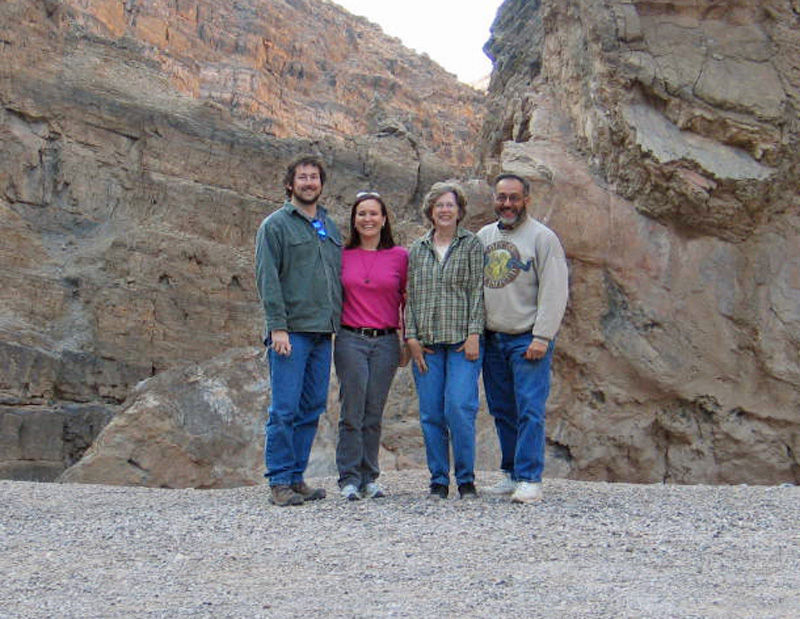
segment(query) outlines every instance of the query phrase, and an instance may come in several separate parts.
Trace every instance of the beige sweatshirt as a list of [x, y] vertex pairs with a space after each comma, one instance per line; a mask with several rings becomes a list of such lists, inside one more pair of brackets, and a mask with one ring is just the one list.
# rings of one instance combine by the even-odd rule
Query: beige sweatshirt
[[531, 332], [535, 337], [546, 340], [554, 338], [560, 326], [566, 306], [568, 295], [568, 271], [566, 259], [561, 243], [553, 231], [531, 217], [527, 218], [511, 230], [500, 229], [496, 223], [483, 227], [477, 235], [484, 247], [484, 292], [487, 330], [513, 334]]

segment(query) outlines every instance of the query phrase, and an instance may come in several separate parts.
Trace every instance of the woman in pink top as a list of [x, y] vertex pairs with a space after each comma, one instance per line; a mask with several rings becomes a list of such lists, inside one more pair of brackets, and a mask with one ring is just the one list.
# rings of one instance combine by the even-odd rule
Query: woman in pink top
[[402, 345], [401, 320], [405, 293], [408, 259], [407, 250], [394, 244], [387, 208], [379, 194], [372, 192], [359, 193], [351, 209], [349, 238], [343, 251], [341, 276], [343, 295], [342, 323], [335, 342], [334, 361], [340, 385], [340, 421], [336, 458], [341, 495], [348, 500], [383, 497], [385, 493], [376, 480], [380, 473], [378, 463], [382, 416], [391, 383], [399, 365], [405, 365], [408, 360], [407, 350]]

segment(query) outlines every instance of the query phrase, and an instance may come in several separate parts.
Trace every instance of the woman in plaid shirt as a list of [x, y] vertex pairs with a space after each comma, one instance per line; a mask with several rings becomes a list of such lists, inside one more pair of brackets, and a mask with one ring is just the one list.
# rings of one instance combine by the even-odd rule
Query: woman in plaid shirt
[[431, 475], [430, 498], [447, 499], [449, 488], [449, 442], [452, 441], [456, 481], [461, 499], [478, 497], [474, 486], [475, 424], [478, 408], [478, 380], [481, 369], [481, 337], [484, 327], [483, 284], [483, 248], [476, 236], [459, 225], [466, 213], [466, 197], [458, 183], [435, 183], [424, 199], [422, 212], [432, 225], [432, 229], [410, 247], [406, 315], [406, 339], [413, 361], [413, 372], [419, 399], [420, 420], [425, 441], [427, 461]]

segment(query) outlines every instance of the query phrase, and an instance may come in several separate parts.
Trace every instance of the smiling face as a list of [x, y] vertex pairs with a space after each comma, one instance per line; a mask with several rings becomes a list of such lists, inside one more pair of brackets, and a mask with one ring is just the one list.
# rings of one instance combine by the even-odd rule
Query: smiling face
[[435, 229], [451, 229], [457, 226], [459, 219], [459, 207], [456, 194], [450, 192], [446, 192], [440, 196], [434, 201], [431, 213], [431, 219]]
[[519, 180], [512, 178], [505, 178], [497, 182], [494, 192], [495, 213], [499, 222], [505, 226], [512, 227], [516, 225], [526, 213], [526, 209], [531, 197], [524, 194], [524, 186]]
[[387, 220], [381, 204], [377, 199], [366, 199], [359, 203], [356, 207], [353, 221], [354, 227], [358, 234], [362, 245], [368, 247], [377, 247], [380, 240], [381, 230]]
[[312, 206], [316, 204], [322, 192], [322, 181], [319, 169], [313, 165], [299, 165], [295, 171], [292, 184], [286, 188], [291, 191], [291, 200], [297, 206]]

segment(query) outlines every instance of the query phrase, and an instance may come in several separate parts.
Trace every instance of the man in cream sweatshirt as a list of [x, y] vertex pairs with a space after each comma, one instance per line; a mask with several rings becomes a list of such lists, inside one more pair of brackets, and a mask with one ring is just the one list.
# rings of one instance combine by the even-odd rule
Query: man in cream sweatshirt
[[501, 467], [506, 477], [497, 485], [486, 490], [488, 494], [509, 495], [514, 502], [527, 503], [542, 499], [541, 481], [545, 456], [545, 405], [550, 389], [551, 364], [556, 334], [563, 318], [568, 296], [568, 269], [563, 247], [554, 232], [528, 215], [527, 210], [531, 200], [529, 182], [517, 174], [503, 173], [494, 180], [494, 207], [498, 221], [481, 229], [478, 234], [485, 251], [484, 282], [486, 329], [483, 377], [489, 412], [494, 418], [501, 450]]

